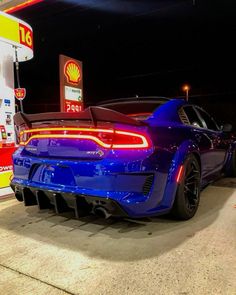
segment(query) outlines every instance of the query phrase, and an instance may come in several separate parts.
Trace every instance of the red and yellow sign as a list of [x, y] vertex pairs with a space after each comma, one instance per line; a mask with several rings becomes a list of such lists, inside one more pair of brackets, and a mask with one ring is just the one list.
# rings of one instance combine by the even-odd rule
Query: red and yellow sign
[[21, 100], [23, 100], [25, 98], [26, 94], [26, 89], [24, 88], [18, 88], [14, 89], [14, 91], [16, 99]]
[[72, 60], [70, 60], [66, 62], [64, 69], [64, 73], [67, 79], [67, 82], [73, 84], [78, 84], [81, 79], [81, 71], [79, 65], [74, 61]]
[[6, 18], [4, 15], [0, 14], [0, 35], [1, 37], [14, 42], [19, 43], [30, 48], [31, 50], [33, 47], [33, 34], [32, 30], [30, 26], [23, 23], [19, 22], [13, 18]]
[[82, 66], [82, 62], [78, 60], [73, 59], [64, 55], [60, 55], [60, 89], [61, 111], [64, 112], [81, 112], [83, 109], [83, 85]]
[[33, 34], [31, 29], [30, 29], [26, 26], [22, 24], [19, 24], [19, 31], [20, 39], [20, 43], [32, 49], [33, 47]]

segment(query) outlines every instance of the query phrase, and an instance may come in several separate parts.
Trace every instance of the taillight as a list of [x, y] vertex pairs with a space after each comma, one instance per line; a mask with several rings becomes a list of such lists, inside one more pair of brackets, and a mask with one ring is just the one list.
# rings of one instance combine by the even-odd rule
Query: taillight
[[53, 139], [51, 138], [60, 139], [77, 139], [90, 140], [95, 142], [102, 147], [106, 148], [119, 149], [149, 148], [151, 145], [151, 141], [147, 135], [135, 132], [131, 132], [120, 130], [109, 129], [91, 128], [77, 128], [68, 127], [64, 128], [45, 128], [31, 129], [25, 130], [20, 133], [20, 145], [27, 145], [31, 140], [36, 139]]
[[147, 137], [143, 135], [136, 133], [124, 131], [116, 130], [114, 132], [114, 136], [112, 146], [112, 148], [148, 148], [150, 145], [150, 141], [148, 141]]

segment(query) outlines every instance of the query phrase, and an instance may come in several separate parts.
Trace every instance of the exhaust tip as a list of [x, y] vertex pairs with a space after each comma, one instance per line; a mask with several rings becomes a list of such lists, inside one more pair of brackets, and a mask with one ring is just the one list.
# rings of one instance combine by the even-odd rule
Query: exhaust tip
[[100, 207], [95, 207], [94, 210], [93, 210], [96, 215], [103, 218], [108, 219], [111, 215], [104, 207], [98, 206]]
[[15, 197], [19, 202], [23, 202], [23, 194], [21, 189], [16, 186], [13, 186], [11, 185], [12, 190], [14, 191]]

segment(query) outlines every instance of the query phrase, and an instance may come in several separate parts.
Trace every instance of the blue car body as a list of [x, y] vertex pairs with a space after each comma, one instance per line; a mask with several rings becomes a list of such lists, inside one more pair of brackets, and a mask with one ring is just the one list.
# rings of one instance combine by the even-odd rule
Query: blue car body
[[[215, 130], [209, 129], [200, 113], [201, 109], [181, 99], [160, 100], [156, 109], [145, 117], [140, 111], [136, 114], [128, 114], [127, 118], [141, 122], [142, 124], [130, 124], [122, 120], [118, 122], [112, 122], [112, 128], [129, 132], [146, 135], [151, 143], [145, 148], [126, 148], [116, 149], [103, 147], [92, 140], [86, 139], [47, 137], [32, 137], [26, 144], [19, 147], [13, 156], [14, 168], [14, 175], [11, 184], [18, 199], [28, 205], [38, 204], [41, 209], [53, 204], [59, 214], [65, 207], [74, 208], [77, 218], [85, 209], [104, 208], [108, 214], [116, 216], [128, 216], [134, 218], [164, 214], [170, 211], [174, 202], [178, 185], [177, 179], [181, 166], [189, 154], [193, 154], [199, 163], [201, 173], [201, 184], [202, 188], [215, 179], [224, 171], [228, 169], [234, 148], [234, 143], [229, 134], [220, 130], [213, 120], [209, 117], [216, 126]], [[187, 115], [188, 107], [192, 108], [190, 113], [194, 110], [201, 122], [191, 122]], [[133, 105], [145, 103], [156, 99], [147, 99], [138, 101], [132, 100]], [[42, 126], [42, 120], [35, 123], [38, 129], [47, 126], [45, 118]], [[16, 124], [25, 128], [26, 117]], [[119, 102], [113, 104], [122, 107], [128, 102]], [[106, 103], [101, 106], [109, 109], [112, 103]], [[91, 127], [93, 120], [86, 123]], [[102, 124], [108, 124], [105, 117]], [[64, 122], [59, 125], [65, 127]], [[80, 124], [79, 118], [76, 124]], [[75, 116], [71, 120], [75, 121]]]

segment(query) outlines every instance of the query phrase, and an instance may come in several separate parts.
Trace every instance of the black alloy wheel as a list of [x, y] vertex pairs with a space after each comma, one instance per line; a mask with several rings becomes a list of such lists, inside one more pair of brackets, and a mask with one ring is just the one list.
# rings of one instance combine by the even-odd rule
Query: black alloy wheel
[[183, 172], [177, 190], [176, 196], [172, 210], [172, 213], [175, 218], [183, 220], [187, 220], [193, 217], [198, 209], [200, 198], [200, 176], [201, 176], [199, 163], [194, 155], [189, 155], [184, 162], [183, 167]]

